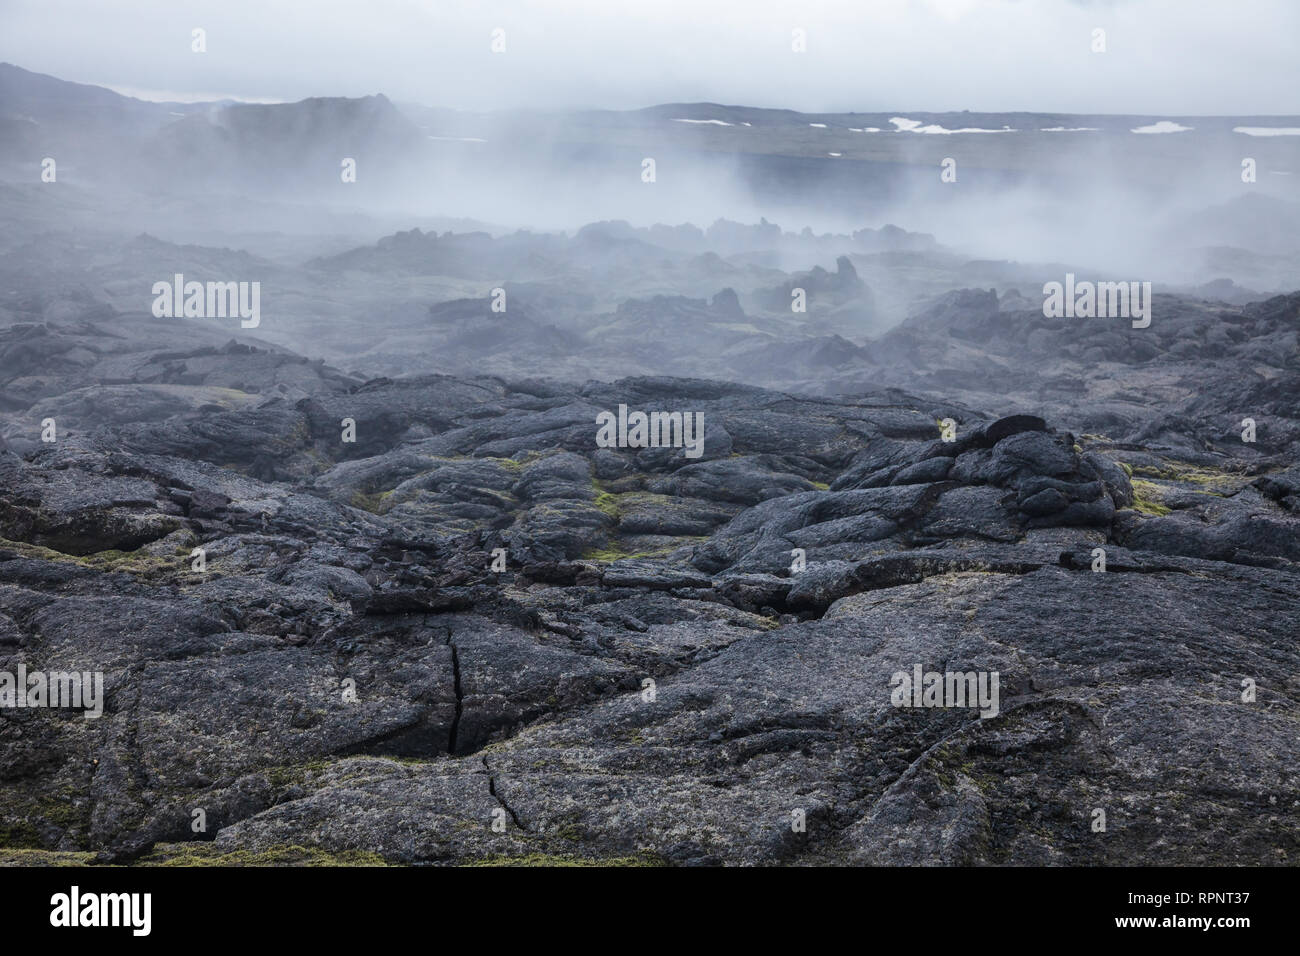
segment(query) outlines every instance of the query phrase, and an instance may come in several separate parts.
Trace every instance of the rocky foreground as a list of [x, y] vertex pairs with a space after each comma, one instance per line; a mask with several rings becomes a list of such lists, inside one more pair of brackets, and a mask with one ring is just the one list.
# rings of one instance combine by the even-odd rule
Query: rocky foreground
[[[104, 672], [104, 714], [0, 708], [0, 859], [30, 862], [608, 862], [690, 864], [1288, 864], [1300, 855], [1300, 482], [1295, 333], [1300, 295], [1234, 310], [1197, 307], [1200, 337], [1148, 338], [1150, 353], [1080, 335], [1061, 344], [1049, 330], [1025, 340], [995, 298], [974, 327], [945, 311], [884, 340], [928, 376], [917, 391], [881, 387], [827, 399], [704, 380], [636, 378], [587, 385], [440, 376], [367, 380], [207, 327], [88, 311], [0, 331], [0, 670]], [[597, 448], [596, 415], [618, 407], [702, 413], [704, 454], [692, 460], [673, 448]], [[913, 669], [999, 673], [1000, 710], [894, 707], [890, 675]], [[998, 378], [1041, 413], [964, 403], [994, 393]], [[1246, 416], [1257, 422], [1255, 442], [1240, 437]], [[1050, 345], [1061, 367], [1033, 363]]]

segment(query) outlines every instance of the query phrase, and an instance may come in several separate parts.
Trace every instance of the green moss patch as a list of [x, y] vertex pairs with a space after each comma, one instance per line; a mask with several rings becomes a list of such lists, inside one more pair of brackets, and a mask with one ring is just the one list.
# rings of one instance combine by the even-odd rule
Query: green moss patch
[[623, 510], [619, 495], [606, 492], [600, 492], [593, 503], [595, 507], [616, 520], [622, 518]]
[[331, 852], [319, 848], [291, 845], [260, 850], [223, 850], [211, 842], [158, 844], [153, 851], [136, 862], [137, 866], [212, 866], [235, 867], [276, 866], [339, 867], [388, 866], [384, 858], [373, 852], [354, 850]]
[[1163, 494], [1160, 486], [1152, 482], [1138, 479], [1134, 479], [1132, 483], [1133, 493], [1133, 508], [1142, 513], [1154, 516], [1164, 516], [1171, 513], [1171, 509], [1163, 504]]
[[632, 856], [597, 858], [589, 858], [570, 855], [555, 855], [535, 853], [521, 856], [492, 856], [469, 862], [462, 865], [474, 867], [612, 867], [654, 867], [668, 865], [660, 858], [648, 853]]
[[66, 834], [84, 830], [89, 826], [91, 803], [72, 786], [62, 786], [36, 796], [21, 793], [0, 791], [0, 847], [15, 849], [41, 849], [44, 844], [41, 834], [52, 827]]
[[358, 491], [353, 492], [350, 502], [351, 506], [376, 514], [383, 514], [387, 509], [385, 502], [394, 493], [390, 490], [371, 494]]
[[40, 866], [51, 867], [84, 866], [92, 862], [96, 854], [91, 852], [75, 851], [59, 851], [0, 847], [0, 867], [9, 866]]
[[84, 555], [74, 555], [29, 543], [0, 538], [0, 547], [16, 552], [25, 558], [57, 562], [71, 563], [106, 573], [119, 572], [148, 577], [189, 570], [189, 549], [180, 550], [177, 557], [162, 557], [140, 549], [130, 552], [107, 550]]
[[1223, 497], [1235, 495], [1252, 480], [1245, 474], [1224, 471], [1192, 465], [1181, 461], [1164, 459], [1159, 466], [1139, 465], [1133, 467], [1132, 474], [1146, 478], [1184, 486], [1184, 490], [1194, 491], [1202, 494]]

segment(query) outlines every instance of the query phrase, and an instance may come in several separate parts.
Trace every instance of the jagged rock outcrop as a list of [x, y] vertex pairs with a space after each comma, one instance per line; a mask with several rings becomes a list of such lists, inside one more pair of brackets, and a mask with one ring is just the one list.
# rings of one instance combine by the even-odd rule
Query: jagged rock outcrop
[[[891, 388], [824, 400], [707, 380], [644, 378], [583, 385], [439, 377], [362, 381], [267, 350], [194, 350], [164, 361], [164, 341], [128, 357], [140, 371], [169, 365], [175, 395], [103, 381], [102, 359], [67, 364], [68, 349], [29, 352], [1, 388], [30, 388], [32, 368], [66, 376], [67, 391], [31, 391], [0, 419], [13, 451], [0, 457], [0, 670], [101, 670], [105, 679], [104, 716], [91, 720], [0, 710], [0, 847], [93, 852], [118, 861], [194, 839], [189, 811], [203, 806], [218, 849], [370, 850], [394, 862], [458, 862], [541, 853], [682, 863], [1281, 863], [1296, 852], [1292, 776], [1297, 651], [1285, 625], [1300, 611], [1297, 484], [1276, 438], [1247, 458], [1202, 450], [1194, 462], [1171, 457], [1171, 442], [1133, 443], [1073, 433], [1046, 415], [993, 415]], [[914, 667], [1000, 673], [999, 714], [894, 707], [890, 676]], [[595, 416], [618, 406], [702, 414], [706, 436], [698, 460], [675, 448], [598, 448]], [[1098, 806], [1125, 839], [1098, 839], [1088, 824]], [[201, 391], [228, 387], [236, 362], [245, 368], [237, 401]], [[44, 415], [66, 423], [55, 442], [39, 440]], [[1180, 427], [1155, 406], [1163, 437]], [[292, 368], [300, 394], [280, 388]]]

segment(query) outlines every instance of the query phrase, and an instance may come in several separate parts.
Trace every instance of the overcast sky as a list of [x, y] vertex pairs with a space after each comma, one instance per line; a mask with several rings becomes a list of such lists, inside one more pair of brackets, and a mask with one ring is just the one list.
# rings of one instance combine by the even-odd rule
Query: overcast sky
[[[1300, 114], [1300, 0], [720, 0], [122, 0], [0, 0], [0, 59], [33, 70], [151, 98], [293, 100], [315, 95], [358, 96], [382, 91], [394, 100], [470, 109], [545, 107], [632, 108], [665, 102], [704, 101], [816, 111], [1005, 110], [1163, 114]], [[207, 53], [191, 53], [191, 29], [206, 29]], [[806, 30], [807, 53], [791, 52], [793, 29]], [[1105, 29], [1106, 53], [1091, 53], [1093, 28]], [[505, 53], [490, 52], [493, 29], [505, 30]]]

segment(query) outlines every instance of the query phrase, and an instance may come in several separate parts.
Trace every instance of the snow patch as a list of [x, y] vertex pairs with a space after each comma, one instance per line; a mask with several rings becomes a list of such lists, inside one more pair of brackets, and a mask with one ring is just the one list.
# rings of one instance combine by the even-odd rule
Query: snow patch
[[994, 133], [1015, 132], [1017, 131], [1005, 125], [1002, 129], [967, 128], [955, 129], [948, 129], [937, 124], [923, 125], [920, 121], [899, 117], [889, 119], [898, 132], [912, 132], [926, 134], [940, 134], [945, 135], [971, 133]]
[[1192, 130], [1192, 127], [1187, 127], [1171, 121], [1160, 121], [1150, 125], [1133, 128], [1130, 132], [1140, 134], [1155, 134], [1176, 133], [1188, 131]]

